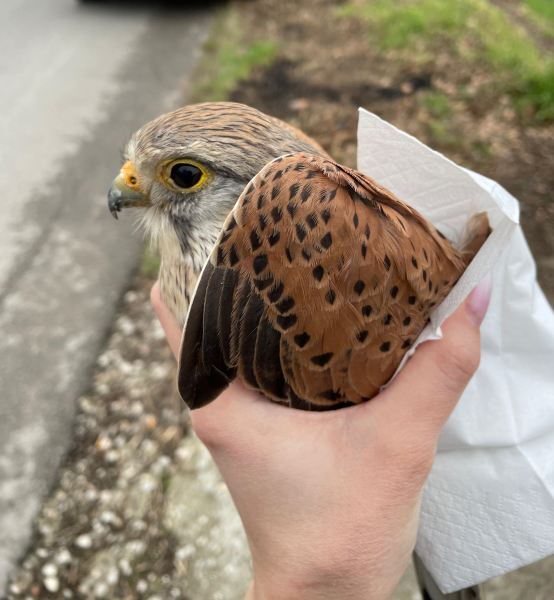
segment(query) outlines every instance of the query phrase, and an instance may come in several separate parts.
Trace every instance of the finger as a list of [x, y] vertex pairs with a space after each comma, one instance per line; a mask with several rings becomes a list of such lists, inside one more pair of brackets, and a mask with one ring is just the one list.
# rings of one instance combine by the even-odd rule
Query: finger
[[401, 434], [404, 427], [419, 433], [418, 427], [422, 427], [437, 436], [455, 407], [462, 394], [478, 367], [480, 360], [480, 336], [479, 327], [485, 315], [490, 299], [492, 286], [490, 277], [486, 277], [472, 292], [466, 300], [442, 325], [443, 339], [423, 343], [386, 390], [378, 396], [383, 404], [383, 410], [387, 417], [395, 421]]
[[182, 332], [175, 317], [163, 301], [159, 289], [158, 281], [156, 282], [151, 290], [150, 297], [152, 304], [164, 331], [171, 348], [176, 358], [178, 357], [182, 333]]

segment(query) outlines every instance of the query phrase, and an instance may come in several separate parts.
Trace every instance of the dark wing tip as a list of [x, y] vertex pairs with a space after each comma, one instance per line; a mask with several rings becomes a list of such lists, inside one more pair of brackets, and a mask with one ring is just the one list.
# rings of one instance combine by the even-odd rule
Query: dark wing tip
[[[178, 374], [178, 389], [182, 399], [191, 410], [204, 406], [217, 398], [220, 393], [226, 388], [236, 375], [233, 369], [229, 369], [218, 359], [207, 371], [203, 359], [204, 329], [204, 308], [210, 281], [216, 268], [208, 261], [203, 271], [197, 285], [187, 318], [180, 348]], [[210, 351], [216, 352], [217, 348]]]

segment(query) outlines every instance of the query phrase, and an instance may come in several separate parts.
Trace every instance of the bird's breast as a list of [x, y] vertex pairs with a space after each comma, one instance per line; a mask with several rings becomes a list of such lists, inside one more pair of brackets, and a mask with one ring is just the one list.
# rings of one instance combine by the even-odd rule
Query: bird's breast
[[165, 304], [175, 316], [180, 326], [183, 327], [185, 323], [191, 300], [200, 272], [184, 261], [182, 257], [176, 260], [172, 260], [162, 256], [159, 278], [160, 293]]

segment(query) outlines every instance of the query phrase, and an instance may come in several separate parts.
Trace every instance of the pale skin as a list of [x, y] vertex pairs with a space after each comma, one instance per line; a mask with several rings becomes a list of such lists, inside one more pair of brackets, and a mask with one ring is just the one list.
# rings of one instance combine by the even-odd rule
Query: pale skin
[[[487, 276], [443, 325], [443, 340], [423, 343], [389, 386], [369, 402], [351, 408], [327, 412], [305, 412], [276, 405], [236, 380], [216, 401], [191, 413], [193, 427], [212, 455], [230, 491], [244, 525], [253, 558], [254, 578], [244, 600], [389, 600], [410, 559], [415, 543], [423, 487], [433, 464], [438, 436], [480, 362], [480, 326], [489, 304], [491, 285]], [[182, 332], [170, 311], [163, 303], [156, 283], [150, 297], [175, 355], [178, 351]]]

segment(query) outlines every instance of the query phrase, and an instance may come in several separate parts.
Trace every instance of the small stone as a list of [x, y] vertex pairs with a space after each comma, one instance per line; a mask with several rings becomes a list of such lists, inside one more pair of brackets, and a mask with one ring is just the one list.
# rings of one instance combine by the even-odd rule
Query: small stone
[[136, 519], [131, 522], [130, 526], [133, 531], [137, 532], [141, 532], [146, 530], [147, 529], [147, 525], [145, 521], [140, 519]]
[[61, 548], [56, 555], [55, 560], [58, 564], [67, 564], [71, 563], [72, 559], [72, 555], [71, 554], [66, 548]]
[[412, 93], [413, 91], [413, 87], [412, 83], [408, 82], [405, 82], [401, 84], [400, 88], [403, 94], [407, 95]]
[[157, 340], [164, 340], [166, 337], [165, 332], [162, 327], [160, 323], [156, 320], [153, 324], [153, 326], [152, 337]]
[[117, 568], [118, 567], [112, 566], [108, 571], [106, 578], [106, 583], [111, 586], [115, 586], [119, 580], [119, 572]]
[[38, 528], [44, 539], [45, 538], [49, 538], [54, 532], [54, 528], [50, 524], [42, 522], [38, 524]]
[[99, 418], [104, 418], [106, 414], [106, 411], [104, 407], [93, 402], [87, 396], [79, 398], [79, 405], [82, 411], [86, 414], [92, 416], [96, 416]]
[[35, 553], [36, 553], [37, 556], [41, 558], [45, 558], [48, 557], [48, 552], [46, 549], [42, 548], [38, 548]]
[[153, 463], [150, 469], [151, 473], [158, 477], [159, 477], [167, 470], [171, 463], [171, 459], [168, 456], [162, 455]]
[[138, 581], [136, 586], [137, 592], [142, 594], [143, 593], [148, 589], [148, 585], [146, 581], [141, 579], [141, 580]]
[[121, 316], [117, 321], [117, 325], [123, 334], [127, 336], [131, 336], [135, 332], [136, 328], [135, 324], [126, 316]]
[[58, 578], [54, 576], [52, 577], [45, 577], [44, 581], [44, 585], [45, 589], [51, 593], [55, 593], [59, 591], [60, 583]]
[[100, 522], [98, 520], [94, 519], [92, 525], [92, 529], [97, 538], [101, 538], [108, 534], [109, 532], [109, 528]]
[[107, 596], [109, 589], [107, 584], [103, 582], [98, 582], [94, 587], [94, 593], [95, 597], [99, 598], [103, 598]]
[[157, 422], [156, 417], [152, 414], [147, 414], [145, 418], [145, 424], [146, 428], [151, 430], [155, 428], [157, 424]]
[[100, 499], [102, 503], [106, 504], [111, 502], [112, 496], [112, 491], [108, 490], [102, 490], [100, 494]]
[[76, 540], [75, 541], [75, 545], [80, 548], [83, 549], [88, 549], [92, 547], [92, 542], [93, 544], [92, 537], [88, 534], [83, 534], [79, 536], [78, 536]]
[[151, 374], [152, 378], [157, 380], [161, 380], [168, 376], [171, 371], [171, 367], [167, 364], [157, 364], [151, 368]]
[[116, 449], [112, 449], [112, 450], [107, 451], [104, 458], [107, 463], [112, 464], [116, 463], [119, 459], [119, 453]]
[[58, 570], [57, 566], [52, 563], [47, 563], [42, 567], [41, 571], [43, 576], [46, 577], [54, 577], [58, 574]]
[[62, 593], [63, 597], [69, 600], [73, 598], [73, 593], [69, 588], [65, 588]]
[[87, 471], [88, 467], [88, 461], [85, 459], [80, 459], [76, 464], [75, 469], [77, 473], [84, 473]]
[[310, 105], [311, 104], [309, 100], [305, 98], [298, 98], [290, 101], [289, 100], [288, 106], [290, 110], [299, 111], [301, 111], [307, 109]]
[[124, 558], [119, 561], [119, 567], [121, 571], [121, 573], [125, 576], [130, 576], [132, 573], [132, 568], [130, 563], [128, 559]]
[[148, 439], [144, 439], [140, 446], [140, 449], [145, 458], [148, 459], [154, 458], [159, 452], [159, 446], [154, 440]]
[[111, 448], [113, 444], [111, 439], [109, 437], [103, 436], [98, 438], [95, 444], [96, 449], [100, 451], [105, 451]]
[[141, 556], [146, 552], [147, 546], [145, 542], [141, 540], [131, 540], [126, 544], [125, 549], [126, 553], [128, 553], [133, 557]]
[[184, 560], [195, 554], [196, 550], [192, 544], [188, 544], [185, 546], [177, 549], [175, 553], [175, 558], [180, 561]]
[[101, 522], [103, 523], [112, 525], [116, 527], [121, 527], [122, 523], [121, 519], [112, 511], [105, 511], [101, 513], [100, 518]]
[[10, 592], [17, 595], [21, 594], [23, 590], [17, 583], [12, 583], [9, 588]]
[[125, 445], [126, 441], [125, 437], [122, 435], [118, 435], [114, 440], [115, 445], [117, 448], [121, 448]]
[[98, 493], [96, 489], [94, 488], [88, 488], [85, 494], [85, 497], [87, 501], [92, 502], [98, 499]]
[[131, 404], [129, 411], [130, 416], [138, 417], [142, 415], [144, 411], [144, 408], [141, 402], [137, 401], [136, 401]]
[[172, 461], [170, 457], [165, 455], [162, 455], [156, 462], [160, 469], [164, 471], [168, 469], [171, 465]]
[[110, 356], [105, 353], [103, 354], [102, 354], [98, 357], [97, 362], [98, 366], [102, 367], [103, 368], [107, 367], [110, 361]]
[[176, 449], [175, 454], [176, 458], [181, 461], [188, 461], [192, 458], [194, 450], [190, 446], [190, 444], [185, 443]]
[[125, 375], [130, 375], [132, 374], [134, 370], [133, 366], [130, 362], [122, 360], [119, 365], [119, 369], [122, 374]]

